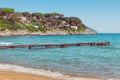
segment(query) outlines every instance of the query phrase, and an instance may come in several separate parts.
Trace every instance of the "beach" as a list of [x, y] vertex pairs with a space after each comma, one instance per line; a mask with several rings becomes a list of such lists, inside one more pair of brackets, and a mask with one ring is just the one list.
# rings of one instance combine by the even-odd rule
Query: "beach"
[[54, 80], [54, 79], [43, 76], [40, 76], [26, 73], [21, 73], [9, 71], [4, 71], [6, 70], [2, 71], [1, 69], [0, 74], [0, 80]]
[[32, 74], [28, 73], [15, 72], [6, 70], [0, 70], [0, 80], [98, 80], [100, 79], [88, 78], [82, 78], [82, 77], [78, 79], [77, 78], [71, 79], [73, 78], [69, 79], [54, 79], [49, 77], [37, 75]]

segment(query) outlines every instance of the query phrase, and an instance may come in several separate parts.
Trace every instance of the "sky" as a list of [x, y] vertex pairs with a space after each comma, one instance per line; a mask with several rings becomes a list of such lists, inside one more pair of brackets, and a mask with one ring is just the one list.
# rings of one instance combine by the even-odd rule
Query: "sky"
[[33, 12], [50, 13], [52, 12], [61, 13], [68, 17], [74, 17], [72, 16], [78, 17], [82, 20], [83, 24], [92, 28], [96, 30], [97, 32], [102, 33], [120, 33], [120, 0], [0, 0], [0, 8], [6, 7], [13, 8], [18, 12], [23, 12], [27, 11], [33, 13]]

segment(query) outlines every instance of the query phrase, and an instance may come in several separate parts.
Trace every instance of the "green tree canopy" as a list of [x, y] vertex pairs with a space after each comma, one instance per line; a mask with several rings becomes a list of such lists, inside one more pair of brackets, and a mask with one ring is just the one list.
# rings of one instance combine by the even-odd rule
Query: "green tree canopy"
[[1, 8], [3, 12], [4, 12], [7, 13], [5, 12], [10, 13], [14, 13], [15, 10], [12, 8]]
[[33, 13], [32, 12], [32, 16], [36, 16], [38, 19], [43, 18], [44, 18], [44, 14], [37, 12]]
[[22, 12], [23, 16], [29, 17], [31, 14], [28, 12]]

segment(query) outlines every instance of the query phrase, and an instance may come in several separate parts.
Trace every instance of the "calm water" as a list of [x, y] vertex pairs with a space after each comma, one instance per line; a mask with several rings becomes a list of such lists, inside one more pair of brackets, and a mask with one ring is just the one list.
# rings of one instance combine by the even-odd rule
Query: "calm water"
[[95, 75], [103, 77], [104, 76], [105, 78], [105, 75], [111, 77], [116, 77], [120, 78], [119, 76], [120, 74], [120, 34], [99, 34], [95, 35], [79, 35], [61, 36], [27, 36], [9, 37], [0, 37], [0, 45], [21, 44], [28, 44], [35, 43], [39, 44], [48, 43], [68, 43], [87, 42], [91, 42], [108, 41], [112, 43], [108, 46], [101, 46], [97, 47], [97, 46], [92, 47], [88, 46], [75, 47], [59, 48], [42, 49], [36, 48], [29, 50], [27, 48], [23, 49], [0, 49], [0, 62], [3, 63], [11, 64], [38, 69], [47, 69], [53, 71], [58, 71], [62, 73], [70, 74], [79, 76], [80, 75]]

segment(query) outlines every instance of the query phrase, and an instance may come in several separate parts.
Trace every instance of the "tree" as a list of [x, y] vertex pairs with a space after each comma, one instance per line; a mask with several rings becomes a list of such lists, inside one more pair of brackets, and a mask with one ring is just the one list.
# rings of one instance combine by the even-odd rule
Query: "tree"
[[13, 22], [17, 22], [18, 20], [16, 15], [12, 15], [8, 20], [8, 21]]
[[12, 25], [11, 30], [16, 30], [20, 29], [19, 23], [16, 22]]
[[31, 14], [28, 12], [23, 12], [23, 14], [22, 12], [23, 16], [28, 17], [30, 17]]
[[69, 24], [73, 26], [78, 26], [78, 24], [82, 24], [81, 20], [79, 18], [75, 17], [67, 17], [60, 19], [64, 21], [65, 21]]
[[15, 12], [14, 15], [17, 16], [22, 16], [22, 13], [20, 12]]
[[46, 13], [45, 16], [45, 18], [58, 18], [58, 19], [63, 17], [64, 15], [63, 14], [55, 13]]
[[0, 7], [0, 16], [3, 12], [1, 8]]
[[3, 11], [4, 12], [14, 13], [14, 9], [12, 8], [1, 8]]
[[14, 13], [14, 9], [12, 8], [1, 8], [3, 12], [2, 11], [2, 15], [6, 15], [12, 13]]
[[2, 27], [2, 20], [0, 20], [0, 27]]
[[44, 18], [44, 14], [37, 12], [33, 13], [32, 14], [33, 18], [34, 16], [38, 18], [36, 19], [43, 19]]
[[58, 18], [58, 19], [63, 17], [65, 15], [57, 13], [53, 13], [52, 12], [53, 18]]

